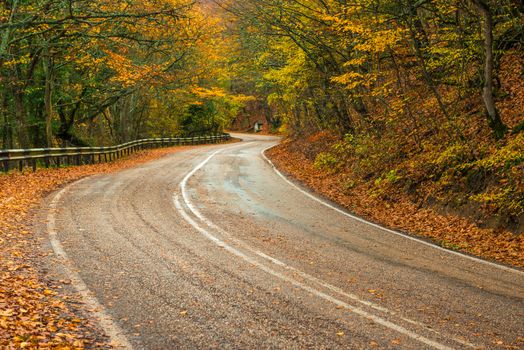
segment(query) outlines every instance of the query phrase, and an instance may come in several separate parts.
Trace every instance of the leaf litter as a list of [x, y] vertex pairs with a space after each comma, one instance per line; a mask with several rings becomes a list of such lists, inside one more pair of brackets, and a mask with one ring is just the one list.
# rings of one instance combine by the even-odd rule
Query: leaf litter
[[114, 172], [139, 165], [177, 151], [190, 148], [190, 146], [142, 151], [115, 162], [64, 168], [40, 169], [34, 172], [28, 170], [0, 175], [0, 344], [0, 348], [13, 349], [83, 349], [87, 348], [106, 349], [114, 347], [100, 329], [76, 296], [68, 295], [63, 289], [63, 285], [69, 285], [70, 281], [55, 281], [46, 276], [38, 262], [44, 253], [40, 249], [32, 225], [34, 215], [41, 201], [50, 193], [66, 184], [90, 175]]
[[372, 190], [372, 184], [361, 183], [349, 189], [344, 185], [346, 179], [343, 174], [330, 172], [316, 168], [313, 162], [302, 153], [297, 145], [292, 145], [292, 141], [288, 140], [267, 151], [267, 155], [274, 163], [284, 173], [303, 183], [315, 192], [339, 204], [359, 216], [392, 229], [404, 231], [416, 236], [427, 238], [444, 247], [474, 255], [482, 258], [517, 267], [524, 267], [524, 235], [518, 235], [506, 230], [496, 230], [480, 227], [466, 218], [453, 215], [444, 215], [431, 208], [421, 208], [406, 196], [394, 201], [389, 201], [376, 196], [371, 196]]

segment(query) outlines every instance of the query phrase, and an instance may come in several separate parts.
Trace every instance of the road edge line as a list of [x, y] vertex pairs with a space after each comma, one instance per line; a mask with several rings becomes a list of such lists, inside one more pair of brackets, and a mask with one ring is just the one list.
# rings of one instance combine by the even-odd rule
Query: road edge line
[[83, 302], [88, 308], [87, 312], [93, 314], [102, 329], [110, 339], [110, 345], [121, 349], [132, 350], [133, 348], [123, 331], [107, 312], [87, 286], [78, 273], [73, 270], [74, 264], [65, 251], [58, 237], [56, 226], [56, 217], [57, 205], [62, 197], [71, 187], [91, 177], [87, 177], [69, 184], [54, 194], [48, 207], [47, 214], [47, 233], [54, 253], [60, 262], [70, 280], [72, 285], [81, 297]]
[[[121, 328], [106, 311], [106, 309], [97, 299], [92, 291], [87, 286], [78, 273], [74, 272], [74, 263], [68, 256], [58, 238], [58, 234], [56, 230], [56, 220], [55, 213], [57, 209], [57, 205], [62, 197], [71, 187], [100, 174], [93, 174], [72, 182], [68, 184], [54, 194], [47, 208], [47, 221], [46, 230], [54, 254], [61, 262], [63, 268], [71, 281], [71, 284], [81, 297], [85, 305], [91, 309], [86, 311], [95, 316], [99, 324], [102, 329], [110, 339], [110, 345], [121, 349], [130, 350], [134, 349]], [[233, 146], [220, 148], [221, 150], [238, 146], [233, 144]]]
[[392, 234], [414, 241], [444, 252], [465, 258], [480, 263], [501, 269], [513, 273], [524, 275], [524, 271], [517, 268], [511, 267], [466, 254], [461, 252], [450, 250], [438, 245], [399, 231], [394, 230], [373, 222], [367, 220], [350, 213], [329, 203], [291, 181], [289, 178], [280, 172], [273, 162], [266, 156], [265, 152], [279, 145], [277, 144], [266, 148], [261, 151], [261, 155], [266, 162], [270, 165], [277, 175], [294, 188], [308, 197], [339, 213], [358, 221]]
[[[173, 203], [175, 208], [185, 221], [205, 237], [220, 247], [250, 263], [265, 272], [330, 302], [343, 307], [363, 317], [371, 319], [378, 324], [425, 344], [437, 349], [444, 350], [449, 350], [453, 348], [432, 340], [379, 316], [368, 312], [356, 306], [347, 303], [319, 290], [278, 272], [248, 256], [246, 254], [212, 234], [193, 220], [181, 205], [179, 200], [179, 196], [175, 193], [172, 197]], [[189, 179], [199, 170], [205, 166], [213, 157], [225, 149], [220, 149], [210, 155], [203, 161], [192, 169], [183, 179], [179, 185], [182, 199], [184, 203], [193, 214], [205, 224], [209, 226], [194, 210], [185, 188]], [[459, 339], [451, 338], [451, 340], [461, 344], [475, 349], [477, 346], [468, 342]], [[273, 258], [271, 259], [279, 261]]]

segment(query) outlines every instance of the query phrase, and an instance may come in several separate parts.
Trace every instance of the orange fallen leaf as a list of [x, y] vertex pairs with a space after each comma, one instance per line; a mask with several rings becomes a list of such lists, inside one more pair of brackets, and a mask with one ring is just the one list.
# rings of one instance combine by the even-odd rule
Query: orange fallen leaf
[[[111, 163], [56, 169], [40, 169], [36, 172], [15, 172], [0, 176], [0, 260], [5, 266], [0, 276], [0, 347], [19, 348], [83, 349], [87, 343], [96, 348], [107, 348], [107, 342], [98, 342], [95, 326], [81, 316], [77, 318], [76, 309], [82, 307], [75, 299], [70, 299], [66, 294], [56, 293], [61, 287], [39, 275], [32, 258], [35, 253], [32, 243], [33, 228], [27, 224], [33, 221], [29, 215], [33, 214], [41, 199], [49, 193], [65, 184], [89, 175], [112, 172], [137, 165], [173, 152], [174, 149], [158, 149], [138, 153], [116, 162]], [[70, 284], [70, 281], [61, 280], [57, 283]], [[185, 149], [180, 147], [175, 150]]]
[[14, 312], [12, 309], [8, 309], [4, 311], [0, 311], [0, 316], [5, 317], [9, 317], [13, 316]]

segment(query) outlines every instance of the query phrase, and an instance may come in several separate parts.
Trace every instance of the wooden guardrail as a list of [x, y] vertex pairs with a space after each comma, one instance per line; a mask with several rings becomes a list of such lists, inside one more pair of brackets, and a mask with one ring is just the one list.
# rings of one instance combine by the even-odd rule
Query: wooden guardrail
[[34, 172], [40, 164], [47, 168], [51, 166], [59, 167], [63, 165], [67, 166], [74, 165], [92, 164], [112, 161], [140, 150], [179, 145], [189, 145], [215, 143], [226, 141], [231, 139], [230, 134], [220, 134], [214, 135], [180, 138], [158, 138], [144, 139], [133, 141], [119, 145], [108, 147], [78, 147], [56, 148], [16, 149], [0, 150], [0, 162], [2, 171], [7, 172], [14, 169], [22, 170], [26, 167], [32, 167]]

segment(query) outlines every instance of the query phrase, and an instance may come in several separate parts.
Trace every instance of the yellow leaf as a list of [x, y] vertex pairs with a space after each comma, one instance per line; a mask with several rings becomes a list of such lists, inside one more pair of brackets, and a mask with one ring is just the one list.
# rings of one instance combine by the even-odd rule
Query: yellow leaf
[[12, 309], [8, 309], [4, 311], [0, 311], [0, 316], [5, 317], [9, 317], [13, 315], [13, 311]]

